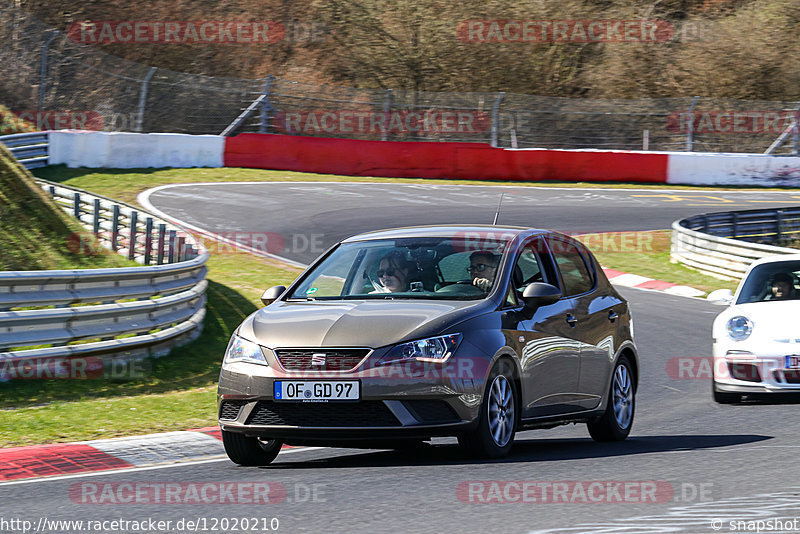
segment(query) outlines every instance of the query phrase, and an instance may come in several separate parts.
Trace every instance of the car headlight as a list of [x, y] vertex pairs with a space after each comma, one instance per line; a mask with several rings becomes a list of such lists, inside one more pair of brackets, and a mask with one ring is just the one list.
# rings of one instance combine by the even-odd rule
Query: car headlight
[[746, 339], [751, 335], [753, 328], [753, 323], [747, 317], [741, 316], [734, 316], [727, 323], [727, 331], [730, 338], [737, 341], [741, 341]]
[[441, 363], [447, 361], [455, 351], [461, 339], [462, 334], [452, 334], [449, 335], [433, 337], [401, 344], [394, 347], [385, 355], [380, 359], [379, 364], [386, 364], [401, 361], [413, 360], [427, 362], [434, 362]]
[[249, 341], [234, 334], [231, 338], [225, 353], [224, 362], [229, 363], [237, 361], [245, 361], [264, 365], [268, 365], [260, 346], [257, 344]]

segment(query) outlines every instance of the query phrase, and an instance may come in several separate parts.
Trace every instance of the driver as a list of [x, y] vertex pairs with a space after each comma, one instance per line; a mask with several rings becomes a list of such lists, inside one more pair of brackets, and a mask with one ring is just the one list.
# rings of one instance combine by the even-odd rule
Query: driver
[[497, 267], [499, 262], [499, 256], [489, 251], [475, 251], [470, 256], [470, 266], [468, 270], [472, 278], [472, 284], [487, 293], [492, 287], [496, 274]]
[[771, 289], [771, 300], [789, 300], [794, 298], [794, 286], [792, 277], [785, 273], [778, 273], [773, 278]]

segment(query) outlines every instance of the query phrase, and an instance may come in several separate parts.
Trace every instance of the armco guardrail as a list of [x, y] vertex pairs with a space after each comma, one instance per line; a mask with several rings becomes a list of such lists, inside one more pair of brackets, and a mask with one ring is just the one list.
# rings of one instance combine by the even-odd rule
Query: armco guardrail
[[73, 236], [72, 244], [81, 252], [94, 253], [98, 245], [110, 248], [145, 265], [140, 267], [70, 270], [0, 272], [0, 380], [32, 376], [22, 374], [24, 369], [35, 376], [36, 370], [41, 367], [49, 378], [57, 368], [46, 362], [88, 357], [104, 360], [126, 361], [167, 354], [168, 350], [199, 335], [205, 314], [206, 264], [209, 254], [190, 234], [137, 208], [55, 183], [36, 180], [65, 210], [76, 216], [88, 230], [84, 236]]
[[671, 259], [711, 275], [728, 279], [741, 279], [752, 262], [763, 257], [775, 255], [800, 253], [798, 249], [772, 245], [768, 243], [800, 236], [800, 208], [784, 208], [778, 209], [712, 213], [699, 215], [673, 222], [672, 231]]
[[49, 136], [48, 132], [30, 132], [0, 136], [0, 141], [8, 147], [11, 152], [20, 163], [28, 169], [46, 166], [49, 164]]

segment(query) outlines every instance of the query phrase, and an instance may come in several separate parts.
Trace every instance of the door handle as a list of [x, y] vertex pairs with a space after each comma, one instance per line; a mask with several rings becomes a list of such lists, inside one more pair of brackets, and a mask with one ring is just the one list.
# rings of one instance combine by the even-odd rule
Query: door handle
[[575, 327], [578, 321], [578, 319], [572, 314], [568, 313], [566, 316], [566, 320], [568, 324], [569, 323], [571, 327]]
[[613, 323], [615, 322], [615, 320], [619, 318], [619, 316], [614, 310], [610, 310], [608, 316], [609, 321]]

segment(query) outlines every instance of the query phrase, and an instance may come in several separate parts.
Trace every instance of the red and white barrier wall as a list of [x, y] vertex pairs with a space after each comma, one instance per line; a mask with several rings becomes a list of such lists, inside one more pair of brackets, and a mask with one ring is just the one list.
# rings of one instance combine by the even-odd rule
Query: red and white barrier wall
[[607, 181], [707, 185], [800, 186], [800, 157], [733, 154], [594, 150], [504, 149], [478, 143], [422, 142], [392, 142], [259, 134], [242, 134], [234, 137], [94, 132], [60, 131], [50, 133], [50, 163], [90, 167], [123, 168], [164, 167], [244, 167], [357, 176], [400, 177], [518, 181]]

